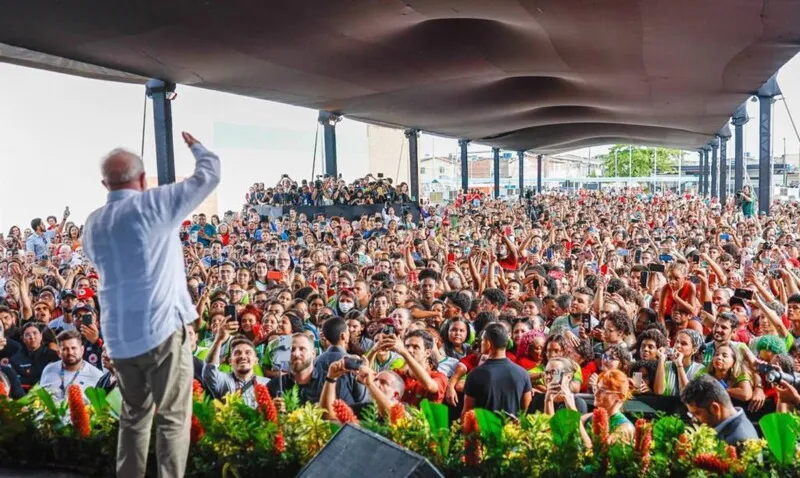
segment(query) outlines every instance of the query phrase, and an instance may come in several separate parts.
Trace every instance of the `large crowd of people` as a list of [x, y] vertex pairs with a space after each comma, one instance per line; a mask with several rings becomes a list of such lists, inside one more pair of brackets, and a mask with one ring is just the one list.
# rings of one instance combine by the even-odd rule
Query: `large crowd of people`
[[[216, 400], [237, 392], [255, 406], [254, 383], [264, 383], [277, 400], [296, 386], [301, 402], [316, 402], [329, 411], [339, 398], [358, 412], [373, 401], [384, 415], [398, 402], [414, 408], [424, 399], [450, 405], [455, 417], [477, 406], [514, 416], [529, 411], [552, 413], [563, 406], [586, 414], [591, 406], [606, 408], [619, 439], [631, 439], [634, 427], [624, 411], [626, 401], [656, 397], [653, 403], [683, 403], [692, 418], [710, 425], [731, 444], [756, 435], [752, 422], [769, 411], [794, 409], [800, 405], [796, 372], [800, 371], [800, 270], [799, 204], [774, 204], [769, 216], [742, 209], [733, 197], [727, 205], [689, 194], [650, 194], [637, 190], [541, 194], [517, 203], [491, 199], [476, 192], [460, 196], [450, 205], [423, 205], [419, 222], [396, 216], [389, 207], [372, 217], [309, 217], [292, 210], [283, 218], [257, 216], [252, 205], [382, 204], [409, 200], [406, 185], [393, 187], [390, 179], [367, 177], [350, 184], [330, 176], [298, 183], [284, 176], [276, 187], [252, 186], [242, 210], [210, 219], [201, 214], [184, 223], [179, 233], [184, 247], [186, 284], [198, 314], [188, 333], [194, 356], [194, 376]], [[80, 226], [70, 222], [68, 209], [61, 218], [33, 219], [28, 230], [13, 226], [1, 243], [0, 278], [0, 375], [15, 400], [38, 384], [60, 401], [69, 386], [116, 388], [114, 364], [104, 353], [97, 271], [82, 253]]]

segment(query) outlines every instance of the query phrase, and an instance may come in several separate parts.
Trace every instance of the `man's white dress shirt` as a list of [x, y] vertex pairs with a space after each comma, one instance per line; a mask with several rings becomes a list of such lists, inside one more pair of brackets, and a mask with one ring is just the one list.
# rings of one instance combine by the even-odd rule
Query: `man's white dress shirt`
[[101, 326], [106, 348], [111, 359], [122, 359], [140, 356], [158, 346], [185, 324], [195, 320], [197, 315], [187, 288], [182, 246], [179, 237], [179, 225], [220, 183], [220, 162], [217, 156], [198, 143], [190, 148], [196, 159], [195, 172], [180, 183], [171, 184], [141, 192], [129, 189], [116, 190], [109, 193], [107, 204], [90, 214], [84, 229], [83, 242], [84, 253], [96, 267], [100, 278], [98, 294], [101, 311]]

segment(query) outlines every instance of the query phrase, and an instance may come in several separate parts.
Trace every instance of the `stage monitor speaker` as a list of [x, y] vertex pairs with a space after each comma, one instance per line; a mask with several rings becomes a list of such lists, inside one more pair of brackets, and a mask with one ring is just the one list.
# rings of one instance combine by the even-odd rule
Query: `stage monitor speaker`
[[419, 478], [443, 478], [442, 474], [425, 458], [404, 448], [381, 436], [351, 425], [344, 425], [321, 451], [297, 474], [298, 478], [404, 478], [408, 477]]

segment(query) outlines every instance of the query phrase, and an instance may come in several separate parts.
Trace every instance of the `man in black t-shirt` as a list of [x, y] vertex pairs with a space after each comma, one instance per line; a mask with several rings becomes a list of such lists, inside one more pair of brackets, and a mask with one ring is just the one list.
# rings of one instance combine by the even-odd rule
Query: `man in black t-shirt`
[[465, 396], [462, 415], [473, 408], [482, 408], [494, 411], [504, 411], [512, 415], [517, 415], [520, 410], [527, 411], [532, 397], [532, 388], [528, 373], [521, 367], [506, 358], [506, 347], [509, 340], [508, 333], [503, 325], [499, 323], [491, 323], [483, 330], [481, 338], [481, 354], [487, 357], [486, 361], [473, 370], [467, 377], [464, 389]]

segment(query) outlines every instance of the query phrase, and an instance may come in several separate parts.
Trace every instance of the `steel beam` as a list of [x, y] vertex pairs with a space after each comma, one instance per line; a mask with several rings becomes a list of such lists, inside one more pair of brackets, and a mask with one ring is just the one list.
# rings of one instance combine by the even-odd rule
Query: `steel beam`
[[156, 79], [151, 79], [146, 84], [146, 94], [152, 100], [153, 110], [158, 182], [159, 186], [176, 182], [172, 123], [171, 99], [174, 98], [175, 84]]
[[469, 181], [468, 156], [468, 152], [467, 148], [470, 141], [465, 139], [462, 139], [457, 142], [460, 148], [461, 170], [462, 191], [467, 192], [469, 188]]
[[756, 92], [759, 102], [759, 190], [758, 197], [759, 199], [758, 210], [769, 215], [770, 211], [772, 196], [772, 179], [773, 173], [771, 147], [771, 120], [773, 97], [782, 94], [777, 82], [777, 72]]
[[410, 194], [412, 201], [419, 201], [419, 178], [418, 155], [418, 144], [419, 130], [413, 129], [405, 129], [405, 135], [408, 140], [409, 158], [409, 182]]
[[698, 156], [699, 160], [698, 169], [697, 195], [704, 196], [704, 190], [703, 181], [705, 165], [704, 162], [704, 151], [701, 147], [698, 151]]

